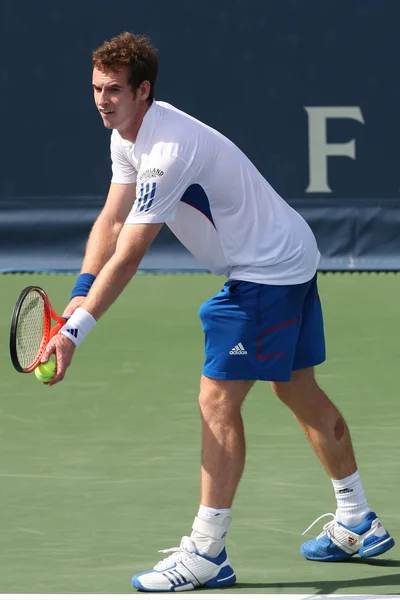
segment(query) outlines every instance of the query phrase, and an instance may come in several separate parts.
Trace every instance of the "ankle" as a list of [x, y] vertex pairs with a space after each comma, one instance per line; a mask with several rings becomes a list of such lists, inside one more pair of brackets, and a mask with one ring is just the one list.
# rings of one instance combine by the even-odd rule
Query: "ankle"
[[337, 511], [336, 515], [338, 520], [345, 525], [352, 526], [356, 526], [360, 524], [371, 510], [367, 502], [358, 472], [358, 471], [347, 477], [340, 480], [332, 480], [333, 485], [337, 502]]
[[197, 548], [200, 553], [211, 557], [215, 557], [219, 555], [225, 546], [225, 539], [231, 520], [230, 513], [230, 509], [217, 509], [201, 506], [193, 522], [191, 538], [194, 541]]
[[231, 512], [231, 508], [214, 508], [206, 506], [201, 504], [197, 513], [197, 517], [206, 521], [211, 520], [209, 521], [214, 522], [223, 521], [225, 517], [229, 517]]

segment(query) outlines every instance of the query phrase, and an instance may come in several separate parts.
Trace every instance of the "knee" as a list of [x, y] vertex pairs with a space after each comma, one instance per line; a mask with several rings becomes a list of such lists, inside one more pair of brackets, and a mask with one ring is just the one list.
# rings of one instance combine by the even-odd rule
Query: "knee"
[[241, 407], [247, 395], [255, 381], [239, 380], [235, 381], [215, 380], [203, 376], [201, 380], [199, 403], [202, 419], [208, 421], [231, 421], [240, 417]]
[[299, 399], [303, 401], [314, 398], [321, 391], [315, 379], [313, 369], [306, 369], [292, 372], [291, 380], [288, 382], [281, 382], [271, 381], [271, 388], [274, 394], [285, 404], [289, 405]]
[[203, 378], [200, 391], [199, 400], [200, 410], [202, 418], [208, 421], [223, 421], [230, 420], [237, 417], [240, 413], [242, 404], [247, 394], [253, 383], [245, 381], [241, 382], [211, 380]]
[[201, 390], [199, 397], [199, 404], [200, 412], [202, 416], [205, 420], [218, 419], [227, 411], [228, 405], [227, 398], [225, 394], [220, 390]]

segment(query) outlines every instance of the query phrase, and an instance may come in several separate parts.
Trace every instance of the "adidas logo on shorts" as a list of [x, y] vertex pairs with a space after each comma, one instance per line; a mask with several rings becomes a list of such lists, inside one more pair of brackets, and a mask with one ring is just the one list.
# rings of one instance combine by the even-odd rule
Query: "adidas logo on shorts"
[[247, 355], [247, 352], [242, 344], [242, 343], [239, 342], [236, 346], [233, 347], [229, 353], [231, 355]]

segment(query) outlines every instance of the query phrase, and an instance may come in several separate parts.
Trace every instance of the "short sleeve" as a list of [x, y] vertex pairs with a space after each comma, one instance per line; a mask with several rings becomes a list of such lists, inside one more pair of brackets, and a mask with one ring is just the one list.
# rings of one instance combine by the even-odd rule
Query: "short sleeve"
[[127, 184], [136, 182], [137, 176], [137, 172], [132, 163], [130, 163], [122, 146], [120, 137], [116, 135], [116, 131], [112, 133], [110, 146], [112, 165], [112, 176], [111, 183]]
[[190, 167], [179, 157], [170, 155], [166, 156], [162, 155], [157, 157], [151, 157], [142, 164], [138, 173], [136, 191], [136, 199], [131, 211], [127, 218], [126, 223], [160, 223], [174, 220], [180, 200], [187, 188], [194, 182]]

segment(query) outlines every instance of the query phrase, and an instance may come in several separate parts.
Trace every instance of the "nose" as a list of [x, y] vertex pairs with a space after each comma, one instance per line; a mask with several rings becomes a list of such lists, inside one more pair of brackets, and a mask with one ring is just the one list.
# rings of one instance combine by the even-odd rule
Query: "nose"
[[108, 103], [108, 99], [106, 93], [103, 88], [99, 95], [98, 104], [103, 107], [105, 107]]

